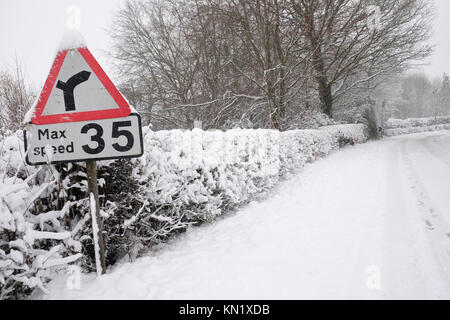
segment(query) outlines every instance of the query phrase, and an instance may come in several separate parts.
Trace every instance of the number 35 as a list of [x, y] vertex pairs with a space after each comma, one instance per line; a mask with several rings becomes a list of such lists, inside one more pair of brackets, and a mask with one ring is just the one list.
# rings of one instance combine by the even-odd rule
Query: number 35
[[[118, 138], [122, 136], [126, 138], [127, 142], [124, 146], [117, 143], [112, 144], [112, 147], [116, 150], [120, 152], [127, 152], [133, 147], [134, 143], [134, 139], [133, 134], [129, 131], [121, 128], [127, 127], [131, 127], [131, 121], [122, 121], [118, 122], [114, 122], [112, 129], [112, 138]], [[82, 148], [86, 153], [91, 154], [97, 154], [103, 151], [105, 147], [105, 142], [102, 137], [104, 132], [103, 127], [98, 124], [94, 123], [90, 123], [82, 127], [81, 132], [83, 134], [87, 134], [91, 130], [95, 130], [95, 134], [91, 136], [91, 142], [96, 142], [96, 146], [94, 149], [87, 144], [82, 146]]]

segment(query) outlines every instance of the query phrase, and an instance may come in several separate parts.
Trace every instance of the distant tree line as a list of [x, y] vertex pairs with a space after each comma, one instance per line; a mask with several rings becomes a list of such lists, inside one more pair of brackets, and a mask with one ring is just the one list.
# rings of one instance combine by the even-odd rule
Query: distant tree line
[[393, 106], [393, 113], [398, 118], [410, 118], [441, 116], [450, 114], [450, 78], [445, 72], [441, 78], [430, 79], [425, 73], [416, 72], [404, 76], [400, 81], [400, 94], [399, 98]]
[[[386, 122], [389, 118], [401, 119], [412, 118], [424, 118], [446, 116], [450, 115], [450, 77], [445, 72], [439, 77], [431, 77], [423, 72], [410, 70], [401, 74], [395, 75], [379, 84], [371, 93], [369, 100], [368, 106], [374, 109], [377, 121], [379, 126], [384, 126]], [[358, 113], [355, 107], [351, 108], [349, 107], [346, 112]]]

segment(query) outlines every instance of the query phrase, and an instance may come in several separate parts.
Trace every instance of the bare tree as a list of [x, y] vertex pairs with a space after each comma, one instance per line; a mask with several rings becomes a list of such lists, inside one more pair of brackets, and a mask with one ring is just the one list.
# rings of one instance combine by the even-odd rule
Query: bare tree
[[[370, 81], [375, 82], [392, 73], [402, 71], [412, 63], [426, 57], [431, 53], [432, 47], [425, 43], [431, 36], [432, 4], [429, 0], [356, 0], [291, 0], [292, 7], [296, 15], [299, 24], [305, 32], [305, 39], [309, 44], [312, 55], [314, 74], [321, 103], [322, 111], [331, 117], [333, 113], [333, 103], [348, 91], [361, 85], [366, 85]], [[381, 14], [379, 24], [369, 29], [367, 22], [371, 14], [367, 8], [373, 8], [373, 4], [378, 7]]]
[[22, 122], [25, 114], [28, 110], [33, 102], [35, 97], [35, 90], [25, 82], [22, 65], [21, 64], [16, 57], [14, 69], [11, 71], [6, 70], [0, 71], [0, 133], [4, 134], [8, 130], [15, 131], [22, 127]]
[[240, 51], [230, 59], [237, 74], [242, 76], [253, 85], [257, 93], [264, 98], [269, 116], [267, 126], [273, 128], [282, 129], [289, 105], [293, 103], [296, 96], [305, 83], [306, 76], [304, 72], [307, 61], [301, 41], [301, 31], [298, 25], [292, 23], [288, 2], [275, 0], [231, 0], [225, 4], [221, 1], [210, 1], [217, 10], [222, 12], [228, 22], [229, 30], [240, 40], [242, 48], [246, 48], [244, 56]]
[[[142, 101], [146, 108], [144, 111], [152, 112], [156, 110], [166, 109], [170, 117], [171, 111], [167, 110], [178, 104], [188, 104], [192, 93], [192, 81], [197, 69], [194, 58], [189, 55], [186, 42], [181, 33], [174, 16], [167, 4], [162, 1], [152, 1], [147, 4], [136, 1], [128, 1], [124, 9], [117, 14], [112, 32], [112, 36], [115, 42], [114, 56], [118, 62], [119, 70], [128, 86], [134, 92], [146, 92], [146, 98]], [[177, 119], [172, 119], [174, 127], [183, 126], [187, 120], [183, 114], [179, 114]]]
[[307, 77], [304, 72], [305, 58], [301, 49], [299, 29], [292, 22], [286, 2], [264, 0], [240, 1], [153, 1], [146, 2], [129, 1], [117, 16], [111, 33], [116, 44], [114, 55], [122, 73], [126, 75], [126, 86], [136, 94], [140, 91], [152, 90], [152, 94], [147, 96], [146, 102], [151, 102], [151, 107], [147, 109], [153, 122], [160, 120], [167, 126], [170, 121], [173, 127], [188, 127], [195, 119], [202, 120], [206, 127], [224, 127], [232, 122], [241, 123], [246, 119], [252, 126], [282, 129], [289, 105], [296, 105], [295, 97], [300, 95], [300, 90]]
[[[155, 129], [192, 128], [194, 120], [202, 120], [204, 128], [255, 127], [283, 129], [294, 127], [305, 117], [311, 117], [316, 106], [329, 117], [333, 116], [334, 106], [350, 97], [356, 101], [369, 101], [370, 94], [383, 79], [401, 71], [430, 54], [432, 48], [424, 42], [429, 39], [432, 8], [427, 0], [295, 0], [290, 1], [272, 0], [129, 0], [117, 15], [111, 32], [115, 45], [113, 54], [123, 81], [124, 92], [153, 125]], [[373, 28], [368, 27], [367, 20], [370, 16], [369, 5], [377, 5], [381, 13], [380, 23]]]

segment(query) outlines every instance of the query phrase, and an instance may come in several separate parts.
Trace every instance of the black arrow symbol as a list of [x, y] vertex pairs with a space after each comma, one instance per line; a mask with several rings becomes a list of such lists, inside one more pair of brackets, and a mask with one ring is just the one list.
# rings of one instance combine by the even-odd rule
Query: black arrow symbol
[[90, 76], [91, 72], [85, 71], [81, 71], [70, 78], [65, 82], [59, 80], [56, 86], [56, 88], [63, 90], [64, 95], [65, 111], [76, 111], [75, 105], [74, 96], [74, 88], [80, 84], [88, 80]]

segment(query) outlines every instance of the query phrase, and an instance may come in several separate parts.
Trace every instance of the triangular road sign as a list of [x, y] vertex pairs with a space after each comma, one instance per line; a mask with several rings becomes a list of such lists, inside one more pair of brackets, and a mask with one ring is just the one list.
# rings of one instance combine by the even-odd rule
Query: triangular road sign
[[104, 119], [120, 117], [126, 117], [131, 113], [130, 106], [103, 70], [87, 48], [83, 47], [58, 52], [35, 108], [34, 113], [31, 119], [32, 123], [37, 125], [57, 123]]

